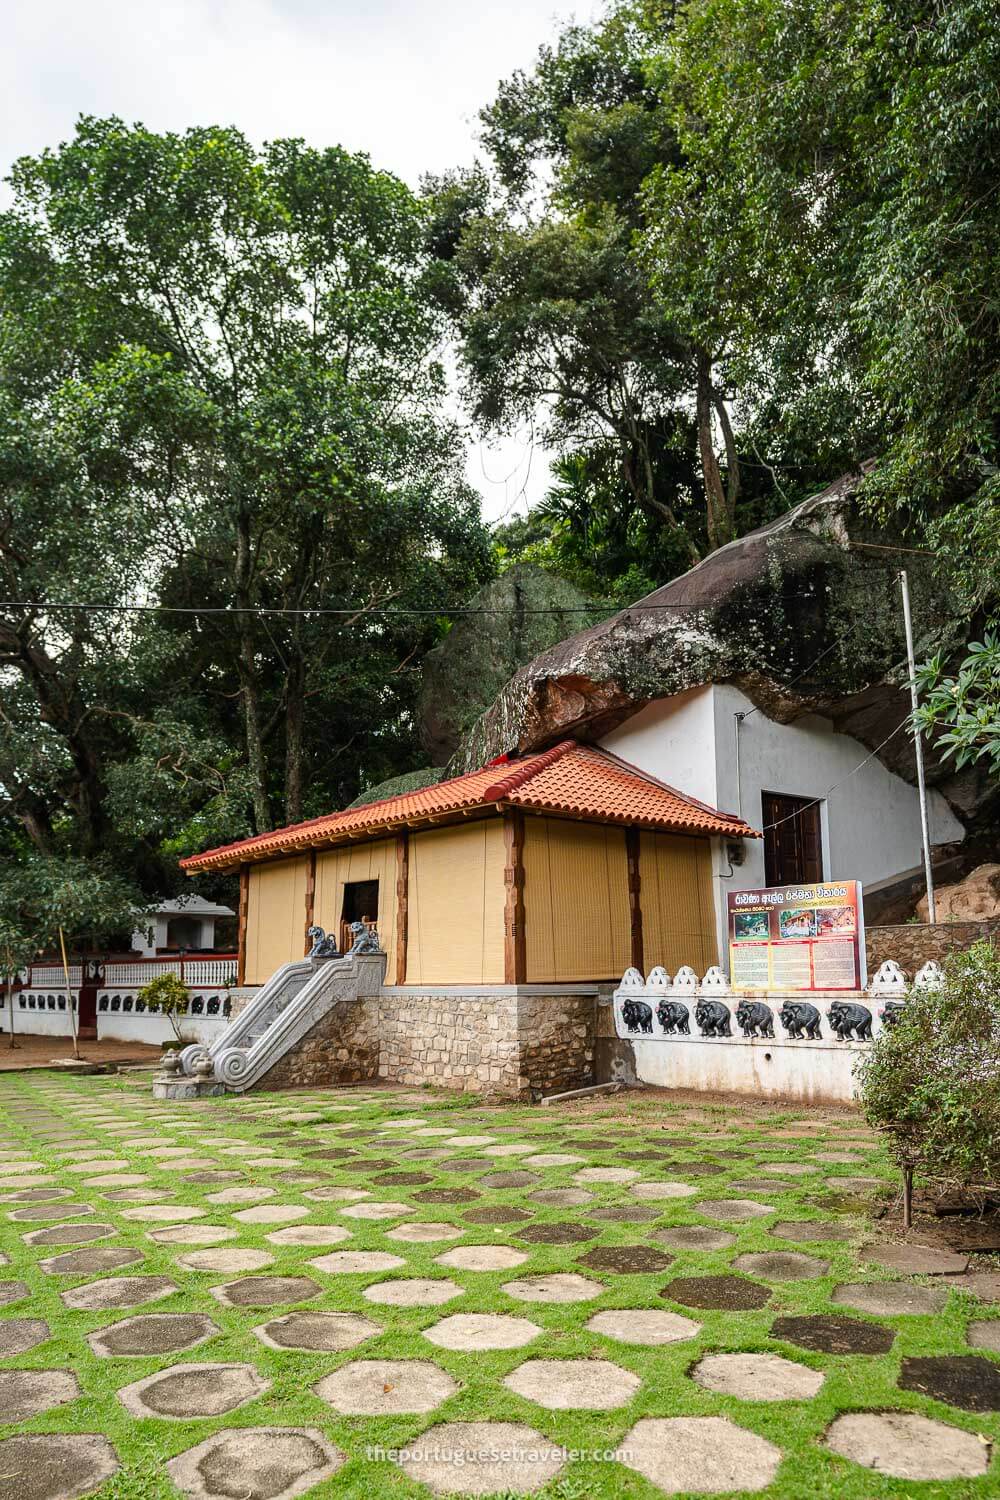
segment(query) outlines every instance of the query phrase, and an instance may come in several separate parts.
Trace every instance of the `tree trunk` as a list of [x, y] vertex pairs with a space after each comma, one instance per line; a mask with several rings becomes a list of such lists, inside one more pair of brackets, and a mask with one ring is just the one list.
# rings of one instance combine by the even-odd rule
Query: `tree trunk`
[[247, 757], [252, 781], [252, 793], [255, 827], [257, 832], [269, 831], [272, 825], [270, 803], [267, 787], [267, 769], [262, 730], [259, 686], [255, 656], [253, 617], [247, 612], [252, 606], [250, 583], [252, 567], [249, 511], [241, 505], [237, 514], [235, 571], [235, 597], [238, 610], [236, 626], [239, 640], [238, 663]]
[[305, 668], [299, 636], [296, 630], [289, 655], [286, 678], [285, 773], [285, 811], [287, 823], [301, 822], [303, 801], [305, 690]]
[[699, 350], [697, 356], [696, 414], [699, 449], [706, 499], [707, 529], [710, 548], [714, 550], [732, 539], [733, 529], [728, 510], [727, 501], [713, 442], [712, 421], [714, 391], [712, 381], [712, 361], [707, 351]]

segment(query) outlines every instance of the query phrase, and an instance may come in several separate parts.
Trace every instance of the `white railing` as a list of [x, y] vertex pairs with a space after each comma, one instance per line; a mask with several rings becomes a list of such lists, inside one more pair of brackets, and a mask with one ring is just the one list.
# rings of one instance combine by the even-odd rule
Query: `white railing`
[[164, 974], [176, 974], [187, 986], [206, 987], [219, 987], [235, 982], [237, 975], [237, 955], [227, 955], [218, 957], [168, 958], [155, 958], [112, 962], [105, 965], [103, 987], [124, 986], [132, 988], [146, 984]]
[[[27, 972], [27, 985], [36, 989], [61, 987], [65, 990], [66, 978], [62, 965], [47, 964], [30, 966]], [[82, 966], [78, 964], [69, 964], [68, 969], [70, 986], [77, 989], [82, 981]]]

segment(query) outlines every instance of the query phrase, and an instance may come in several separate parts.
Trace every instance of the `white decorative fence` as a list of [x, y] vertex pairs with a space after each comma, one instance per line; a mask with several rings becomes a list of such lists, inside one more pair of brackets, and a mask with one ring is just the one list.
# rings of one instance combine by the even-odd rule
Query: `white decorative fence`
[[755, 1093], [815, 1101], [850, 1101], [855, 1094], [854, 1065], [874, 1036], [897, 1020], [911, 990], [934, 987], [942, 981], [938, 964], [926, 963], [911, 982], [896, 963], [883, 963], [865, 991], [762, 993], [732, 990], [722, 970], [712, 966], [701, 979], [686, 965], [672, 977], [659, 965], [644, 978], [637, 969], [628, 969], [612, 998], [616, 1036], [632, 1044], [638, 1081], [665, 1087]]

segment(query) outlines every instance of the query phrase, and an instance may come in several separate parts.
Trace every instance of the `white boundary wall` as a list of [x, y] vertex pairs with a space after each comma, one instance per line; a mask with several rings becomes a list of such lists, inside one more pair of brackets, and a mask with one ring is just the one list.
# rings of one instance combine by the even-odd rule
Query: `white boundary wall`
[[[681, 969], [673, 980], [662, 968], [654, 968], [645, 979], [635, 968], [628, 971], [612, 997], [615, 1034], [632, 1045], [638, 1082], [666, 1088], [772, 1096], [808, 1102], [850, 1102], [858, 1096], [854, 1069], [871, 1045], [867, 1040], [839, 1040], [828, 1017], [833, 1003], [860, 1006], [870, 1016], [873, 1039], [882, 1031], [885, 1006], [905, 1003], [910, 981], [892, 961], [882, 965], [866, 992], [786, 993], [733, 992], [718, 968], [710, 969], [700, 982], [691, 968]], [[787, 1036], [778, 1014], [786, 1002], [813, 1006], [820, 1015], [820, 1039]], [[774, 1037], [742, 1036], [735, 1015], [742, 999], [765, 1006], [770, 1013]], [[699, 1000], [719, 1001], [728, 1010], [730, 1035], [702, 1036], [695, 1013]], [[667, 1030], [658, 1013], [660, 1005], [686, 1007], [688, 1032]], [[913, 982], [917, 985], [932, 985], [940, 979], [939, 966], [928, 963]]]

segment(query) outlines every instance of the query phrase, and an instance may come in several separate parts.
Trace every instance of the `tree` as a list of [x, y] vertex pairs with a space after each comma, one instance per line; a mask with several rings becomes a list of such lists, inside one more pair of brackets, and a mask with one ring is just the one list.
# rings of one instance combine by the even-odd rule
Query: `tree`
[[663, 545], [675, 554], [671, 574], [727, 540], [740, 528], [741, 460], [716, 330], [678, 297], [670, 307], [650, 296], [648, 268], [636, 245], [644, 223], [643, 186], [657, 171], [682, 167], [682, 148], [651, 65], [674, 21], [674, 4], [651, 0], [647, 5], [617, 4], [595, 28], [567, 27], [554, 46], [543, 48], [531, 73], [515, 73], [481, 115], [495, 174], [493, 182], [481, 171], [430, 183], [435, 211], [432, 244], [452, 275], [442, 280], [460, 329], [462, 357], [475, 418], [488, 428], [508, 429], [544, 414], [544, 435], [563, 457], [577, 456], [606, 474], [610, 455], [629, 506], [666, 533]]
[[[282, 140], [256, 152], [237, 130], [209, 128], [162, 136], [117, 120], [82, 119], [71, 142], [15, 165], [12, 203], [0, 219], [0, 560], [6, 598], [43, 604], [0, 608], [0, 669], [7, 687], [0, 724], [0, 808], [36, 850], [120, 855], [147, 889], [164, 886], [173, 857], [205, 840], [270, 827], [277, 803], [290, 821], [350, 799], [369, 764], [375, 777], [400, 769], [413, 752], [414, 664], [444, 628], [435, 612], [489, 574], [492, 566], [474, 495], [462, 479], [457, 429], [441, 417], [440, 318], [424, 291], [423, 212], [404, 185], [359, 157]], [[117, 616], [106, 604], [167, 605], [174, 612]], [[416, 603], [423, 614], [390, 613]]]
[[[6, 981], [13, 1047], [13, 981], [18, 971], [41, 953], [78, 942], [90, 946], [102, 938], [131, 930], [142, 913], [134, 887], [100, 861], [33, 855], [14, 863], [5, 861], [0, 872], [0, 969]], [[74, 1053], [78, 1055], [76, 1017], [70, 1008]]]

